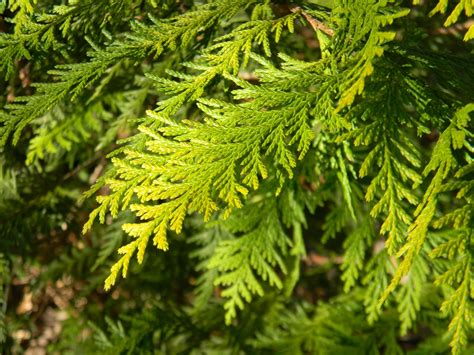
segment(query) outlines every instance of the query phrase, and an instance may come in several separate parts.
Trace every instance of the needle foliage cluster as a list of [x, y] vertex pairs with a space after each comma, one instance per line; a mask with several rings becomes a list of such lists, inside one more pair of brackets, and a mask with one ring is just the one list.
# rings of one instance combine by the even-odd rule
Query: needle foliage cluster
[[[53, 283], [72, 292], [62, 310], [61, 332], [47, 344], [51, 353], [210, 353], [413, 354], [469, 354], [474, 350], [474, 53], [473, 1], [323, 0], [302, 1], [238, 0], [197, 1], [109, 0], [57, 1], [17, 0], [0, 3], [0, 344], [16, 352], [26, 344], [18, 339], [19, 330], [30, 329], [30, 344], [41, 331], [22, 309], [14, 294], [47, 294]], [[20, 290], [18, 280], [29, 280]]]

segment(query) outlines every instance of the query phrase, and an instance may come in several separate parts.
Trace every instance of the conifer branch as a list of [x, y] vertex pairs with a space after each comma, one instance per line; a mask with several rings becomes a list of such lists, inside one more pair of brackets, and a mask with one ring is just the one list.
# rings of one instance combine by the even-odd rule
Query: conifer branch
[[[87, 240], [50, 263], [54, 273], [76, 275], [75, 268], [95, 270], [91, 290], [104, 280], [107, 291], [132, 272], [134, 280], [118, 284], [112, 294], [118, 310], [130, 310], [130, 317], [117, 322], [106, 320], [107, 330], [91, 325], [91, 348], [114, 353], [166, 351], [210, 353], [276, 351], [345, 354], [375, 352], [399, 354], [414, 344], [420, 352], [461, 354], [469, 349], [472, 338], [474, 170], [472, 81], [474, 73], [469, 46], [458, 37], [439, 36], [421, 7], [406, 17], [413, 6], [406, 2], [369, 0], [301, 1], [295, 6], [276, 1], [242, 0], [195, 1], [87, 0], [55, 6], [51, 1], [20, 0], [0, 7], [8, 15], [0, 41], [0, 69], [9, 82], [0, 81], [2, 109], [0, 113], [0, 191], [0, 248], [0, 280], [2, 284], [2, 255], [13, 255], [48, 237], [74, 239], [90, 204], [83, 199], [95, 196], [97, 203], [83, 227]], [[470, 1], [455, 1], [451, 7], [441, 0], [431, 13], [448, 13], [446, 23], [451, 25], [472, 14]], [[132, 314], [136, 297], [145, 303], [146, 313]], [[89, 182], [94, 184], [78, 204], [73, 200]], [[143, 292], [150, 281], [159, 286], [160, 294]], [[149, 254], [149, 244], [166, 253]], [[84, 54], [84, 37], [92, 49]], [[41, 261], [41, 268], [50, 268], [49, 261]], [[0, 310], [0, 339], [4, 328]], [[89, 231], [96, 220], [103, 225]], [[183, 234], [187, 242], [174, 239]], [[101, 159], [96, 169], [90, 164]]]
[[182, 46], [188, 46], [194, 41], [197, 34], [215, 23], [218, 19], [232, 16], [243, 6], [251, 4], [247, 1], [234, 2], [230, 7], [225, 1], [213, 4], [205, 5], [193, 12], [186, 13], [173, 19], [173, 21], [159, 22], [151, 26], [136, 23], [132, 32], [125, 41], [116, 41], [104, 49], [97, 49], [90, 53], [91, 61], [84, 63], [60, 65], [48, 73], [59, 77], [59, 81], [54, 83], [34, 84], [38, 92], [32, 97], [20, 97], [15, 100], [16, 104], [6, 106], [11, 113], [1, 121], [3, 125], [0, 129], [0, 146], [4, 145], [9, 136], [13, 134], [13, 144], [17, 143], [24, 128], [33, 120], [54, 107], [70, 95], [72, 101], [85, 89], [94, 83], [107, 71], [125, 59], [131, 59], [136, 62], [141, 61], [150, 55], [159, 56], [165, 48], [175, 49], [178, 40]]

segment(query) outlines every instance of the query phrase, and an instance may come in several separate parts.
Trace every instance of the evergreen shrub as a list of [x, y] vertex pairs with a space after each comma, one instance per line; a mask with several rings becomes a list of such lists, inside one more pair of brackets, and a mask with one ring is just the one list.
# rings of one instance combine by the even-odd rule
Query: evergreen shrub
[[[263, 0], [56, 0], [0, 0], [0, 343], [6, 353], [19, 353], [42, 345], [50, 353], [256, 354], [260, 353], [317, 354], [472, 354], [474, 350], [474, 40], [473, 0], [295, 0], [291, 2]], [[53, 335], [44, 341], [50, 317], [60, 325]]]

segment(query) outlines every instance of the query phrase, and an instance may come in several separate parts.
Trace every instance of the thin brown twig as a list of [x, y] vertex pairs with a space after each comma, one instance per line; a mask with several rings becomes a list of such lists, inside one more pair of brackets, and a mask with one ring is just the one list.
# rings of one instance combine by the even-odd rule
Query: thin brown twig
[[310, 24], [313, 28], [315, 31], [320, 30], [327, 34], [327, 35], [332, 37], [334, 34], [334, 30], [325, 25], [325, 24], [314, 18], [309, 14], [303, 10], [300, 6], [293, 6], [289, 9], [294, 13], [301, 13]]
[[430, 33], [440, 35], [460, 35], [466, 31], [472, 26], [474, 26], [474, 20], [470, 19], [462, 23], [458, 23], [453, 25], [449, 27], [444, 27], [438, 28], [434, 30]]
[[63, 176], [62, 181], [68, 180], [69, 179], [79, 173], [81, 170], [86, 168], [98, 160], [99, 160], [104, 157], [104, 152], [97, 152], [94, 156], [90, 158], [83, 163], [78, 165], [74, 169]]

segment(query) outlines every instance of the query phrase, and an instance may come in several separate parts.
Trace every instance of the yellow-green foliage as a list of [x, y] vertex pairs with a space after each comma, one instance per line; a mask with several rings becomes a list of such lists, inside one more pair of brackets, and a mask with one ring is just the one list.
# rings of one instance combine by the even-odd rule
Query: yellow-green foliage
[[[168, 1], [88, 0], [55, 6], [35, 17], [42, 5], [35, 1], [13, 1], [8, 7], [15, 12], [13, 33], [0, 33], [0, 69], [5, 80], [15, 80], [20, 59], [44, 61], [49, 78], [9, 99], [0, 113], [0, 143], [9, 147], [27, 142], [26, 163], [40, 169], [63, 156], [74, 162], [74, 146], [93, 139], [97, 154], [108, 153], [107, 169], [84, 197], [96, 196], [96, 204], [83, 228], [83, 234], [94, 229], [94, 222], [109, 223], [127, 210], [133, 217], [121, 226], [129, 238], [118, 250], [119, 259], [112, 265], [104, 286], [107, 291], [130, 273], [135, 256], [139, 264], [156, 253], [146, 249], [150, 243], [162, 252], [172, 249], [176, 239], [184, 237], [196, 246], [192, 257], [199, 260], [195, 310], [199, 315], [215, 292], [223, 302], [225, 324], [232, 326], [252, 303], [274, 297], [274, 308], [267, 313], [281, 312], [281, 319], [254, 337], [255, 347], [278, 346], [319, 354], [320, 343], [337, 353], [401, 353], [396, 334], [405, 335], [430, 318], [432, 307], [439, 306], [438, 318], [448, 318], [446, 333], [454, 355], [469, 349], [473, 331], [473, 201], [474, 63], [467, 42], [450, 38], [438, 41], [463, 48], [460, 55], [451, 54], [430, 37], [428, 30], [416, 25], [429, 17], [391, 0], [298, 1], [298, 5], [267, 1], [220, 0], [201, 3]], [[317, 249], [332, 239], [340, 241], [333, 252], [342, 253], [339, 289], [348, 293], [320, 306], [312, 318], [300, 307], [294, 315], [279, 309], [281, 300], [289, 300], [301, 281], [301, 259], [306, 256], [306, 246]], [[465, 0], [455, 2], [439, 1], [430, 14], [449, 12], [445, 27], [472, 15], [473, 1]], [[363, 321], [365, 329], [385, 326], [388, 333], [364, 340], [362, 348], [352, 347], [354, 323]], [[85, 61], [76, 61], [70, 47], [80, 39], [91, 48]], [[465, 41], [474, 38], [473, 25], [464, 36]], [[143, 8], [152, 14], [149, 19], [142, 18]], [[118, 30], [128, 25], [126, 34]]]

